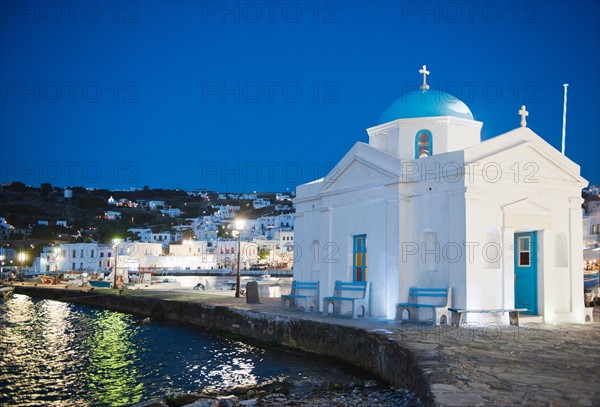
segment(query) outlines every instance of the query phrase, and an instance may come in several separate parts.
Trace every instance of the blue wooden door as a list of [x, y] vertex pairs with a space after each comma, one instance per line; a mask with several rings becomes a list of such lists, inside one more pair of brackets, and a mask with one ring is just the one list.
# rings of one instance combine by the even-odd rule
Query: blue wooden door
[[515, 259], [514, 263], [515, 295], [515, 308], [526, 308], [527, 310], [523, 314], [537, 315], [538, 311], [537, 304], [537, 267], [538, 263], [537, 254], [537, 232], [528, 232], [526, 233], [516, 233], [514, 237]]

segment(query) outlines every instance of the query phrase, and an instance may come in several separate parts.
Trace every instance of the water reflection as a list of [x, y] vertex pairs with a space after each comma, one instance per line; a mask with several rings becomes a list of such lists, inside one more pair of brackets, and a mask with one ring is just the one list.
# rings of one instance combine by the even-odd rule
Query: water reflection
[[[248, 345], [238, 343], [237, 348], [225, 348], [211, 351], [211, 363], [206, 364], [209, 366], [203, 367], [201, 377], [206, 377], [208, 382], [212, 384], [206, 387], [223, 389], [241, 385], [254, 385], [258, 382], [257, 377], [253, 373], [255, 366], [251, 355], [255, 355], [259, 350]], [[207, 368], [214, 365], [217, 365], [212, 368]]]
[[21, 295], [15, 295], [10, 299], [0, 303], [0, 406], [123, 406], [175, 392], [191, 391], [203, 387], [221, 389], [243, 385], [251, 385], [282, 376], [326, 378], [339, 381], [356, 379], [326, 364], [313, 361], [308, 357], [272, 349], [267, 350], [202, 332], [198, 329], [166, 323], [154, 323], [150, 326], [140, 326], [136, 317], [115, 312], [98, 310], [49, 300], [40, 300]]
[[140, 328], [134, 324], [132, 317], [124, 314], [107, 311], [95, 311], [95, 317], [90, 321], [91, 333], [84, 342], [84, 346], [87, 351], [89, 367], [85, 372], [84, 376], [89, 386], [90, 396], [94, 404], [117, 406], [132, 404], [141, 401], [144, 393], [144, 384], [139, 381], [140, 373], [137, 367], [139, 359], [136, 353], [136, 347], [142, 344], [133, 344]]

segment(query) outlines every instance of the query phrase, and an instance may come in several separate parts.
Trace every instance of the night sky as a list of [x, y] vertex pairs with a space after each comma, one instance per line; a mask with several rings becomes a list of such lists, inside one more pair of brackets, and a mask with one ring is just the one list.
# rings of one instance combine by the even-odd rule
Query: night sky
[[569, 82], [566, 155], [581, 166], [582, 175], [592, 184], [600, 184], [600, 102], [599, 3], [594, 1], [418, 2], [405, 1], [291, 2], [133, 1], [27, 2], [1, 1], [0, 79], [1, 83], [0, 137], [1, 182], [20, 181], [34, 186], [46, 181], [54, 185], [122, 189], [147, 186], [153, 188], [214, 189], [222, 191], [284, 191], [323, 176], [358, 141], [369, 141], [365, 129], [376, 125], [382, 112], [405, 91], [415, 90], [422, 78], [417, 71], [426, 63], [431, 86], [461, 98], [483, 124], [483, 140], [519, 127], [519, 106], [527, 105], [529, 127], [560, 151], [564, 84]]

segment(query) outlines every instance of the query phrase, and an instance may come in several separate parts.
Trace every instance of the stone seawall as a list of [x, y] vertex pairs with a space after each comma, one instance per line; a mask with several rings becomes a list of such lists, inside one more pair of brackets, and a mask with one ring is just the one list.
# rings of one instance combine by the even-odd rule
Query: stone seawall
[[427, 403], [432, 401], [429, 385], [411, 353], [384, 335], [353, 327], [302, 318], [269, 314], [223, 306], [214, 306], [206, 303], [168, 300], [155, 298], [107, 294], [97, 291], [90, 292], [30, 286], [15, 286], [15, 293], [36, 297], [68, 302], [122, 312], [167, 319], [196, 325], [209, 330], [231, 333], [250, 338], [341, 360], [371, 371], [392, 385], [409, 389]]

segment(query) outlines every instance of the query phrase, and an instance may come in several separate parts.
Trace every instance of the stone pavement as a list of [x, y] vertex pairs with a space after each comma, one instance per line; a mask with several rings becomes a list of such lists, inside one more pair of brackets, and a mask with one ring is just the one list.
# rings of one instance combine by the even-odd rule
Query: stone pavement
[[[285, 309], [281, 309], [279, 299], [262, 299], [260, 304], [246, 304], [244, 298], [236, 298], [206, 294], [160, 293], [139, 292], [132, 295], [150, 295], [172, 300], [196, 301], [216, 306], [222, 306], [277, 316], [316, 320], [328, 323], [352, 326], [384, 335], [412, 352], [430, 384], [430, 389], [436, 403], [449, 406], [460, 405], [583, 405], [600, 406], [600, 323], [546, 325], [542, 324], [525, 324], [519, 327], [490, 324], [479, 327], [437, 327], [370, 318], [354, 320], [349, 318]], [[596, 307], [594, 320], [599, 322], [600, 316]]]

